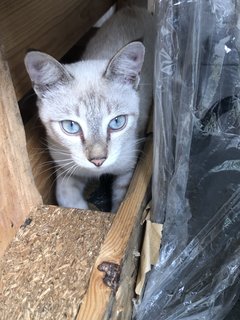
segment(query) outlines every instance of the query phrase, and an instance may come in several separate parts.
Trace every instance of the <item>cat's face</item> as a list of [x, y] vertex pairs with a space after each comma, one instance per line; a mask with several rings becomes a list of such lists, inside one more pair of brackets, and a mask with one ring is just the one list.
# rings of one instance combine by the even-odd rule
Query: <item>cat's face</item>
[[139, 81], [139, 74], [142, 66], [144, 55], [144, 46], [137, 41], [126, 46], [109, 61], [86, 61], [64, 66], [48, 55], [38, 52], [31, 52], [26, 55], [25, 62], [27, 69], [38, 97], [39, 115], [46, 128], [50, 141], [51, 155], [63, 166], [72, 165], [76, 170], [80, 168], [83, 172], [97, 174], [116, 172], [116, 169], [127, 167], [136, 160], [133, 158], [136, 141], [137, 122], [139, 114], [139, 98], [137, 92], [137, 88]]

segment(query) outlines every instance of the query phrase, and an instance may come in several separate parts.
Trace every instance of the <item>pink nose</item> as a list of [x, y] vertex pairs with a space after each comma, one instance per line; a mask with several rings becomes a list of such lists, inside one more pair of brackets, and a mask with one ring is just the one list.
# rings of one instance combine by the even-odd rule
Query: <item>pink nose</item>
[[89, 160], [91, 161], [89, 162], [92, 162], [95, 166], [100, 167], [106, 159], [107, 158], [94, 158]]

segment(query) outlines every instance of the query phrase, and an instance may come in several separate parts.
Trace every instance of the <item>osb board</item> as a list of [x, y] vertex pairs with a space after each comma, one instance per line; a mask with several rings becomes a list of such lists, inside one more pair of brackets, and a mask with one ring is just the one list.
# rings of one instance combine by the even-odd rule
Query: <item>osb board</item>
[[30, 89], [30, 83], [25, 70], [23, 62], [24, 55], [29, 48], [34, 48], [43, 51], [45, 51], [59, 59], [71, 48], [110, 7], [115, 2], [112, 0], [67, 0], [69, 1], [61, 0], [44, 0], [40, 1], [36, 0], [2, 0], [0, 3], [0, 39], [5, 48], [6, 57], [9, 63], [17, 98], [19, 99]]
[[91, 269], [94, 262], [99, 253], [101, 244], [112, 223], [114, 214], [73, 209], [67, 209], [51, 206], [44, 206], [32, 213], [26, 222], [20, 229], [3, 258], [0, 265], [0, 319], [4, 320], [53, 319], [75, 319], [80, 304], [87, 288]]

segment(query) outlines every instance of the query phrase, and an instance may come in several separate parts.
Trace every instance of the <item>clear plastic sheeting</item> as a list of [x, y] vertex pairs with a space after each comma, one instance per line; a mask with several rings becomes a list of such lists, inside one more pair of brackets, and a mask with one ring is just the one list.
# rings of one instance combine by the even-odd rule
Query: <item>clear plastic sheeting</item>
[[152, 221], [164, 224], [163, 236], [159, 260], [149, 275], [141, 302], [136, 306], [134, 320], [178, 320], [182, 319], [191, 320], [240, 320], [239, 296], [240, 292], [240, 0], [158, 0], [156, 4], [156, 23], [157, 31], [155, 65], [154, 169], [153, 180], [153, 208]]

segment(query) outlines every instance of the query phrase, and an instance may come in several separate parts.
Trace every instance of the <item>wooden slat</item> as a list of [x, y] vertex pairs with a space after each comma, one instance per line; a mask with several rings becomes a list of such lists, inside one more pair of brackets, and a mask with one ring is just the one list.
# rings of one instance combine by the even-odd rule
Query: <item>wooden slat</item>
[[3, 252], [26, 217], [29, 213], [32, 207], [38, 205], [42, 202], [40, 195], [37, 190], [34, 183], [26, 147], [25, 135], [14, 90], [11, 79], [7, 63], [4, 59], [0, 47], [0, 135], [1, 143], [0, 166], [1, 177], [0, 190], [0, 257]]
[[[128, 251], [129, 242], [135, 232], [136, 226], [139, 226], [139, 216], [142, 212], [142, 204], [150, 181], [152, 170], [152, 143], [149, 142], [145, 147], [143, 153], [144, 155], [141, 159], [136, 169], [127, 194], [117, 213], [112, 226], [106, 238], [99, 255], [93, 268], [87, 293], [85, 296], [78, 315], [77, 320], [93, 320], [113, 319], [109, 313], [114, 299], [115, 285], [117, 285], [110, 276], [108, 283], [112, 279], [112, 287], [107, 286], [103, 281], [104, 273], [98, 270], [104, 268], [115, 269], [115, 275], [121, 277], [121, 270], [123, 270], [127, 259], [127, 255], [133, 255], [134, 253]], [[121, 296], [127, 302], [128, 297], [122, 289]], [[124, 314], [124, 310], [122, 310], [122, 315], [121, 319], [127, 320]]]
[[2, 0], [0, 3], [0, 39], [5, 48], [6, 55], [10, 68], [17, 97], [19, 99], [30, 89], [30, 82], [28, 78], [24, 67], [23, 60], [27, 49], [32, 48], [47, 52], [59, 60], [80, 38], [107, 10], [114, 2], [113, 0], [93, 0], [89, 1], [83, 0], [41, 0]]

